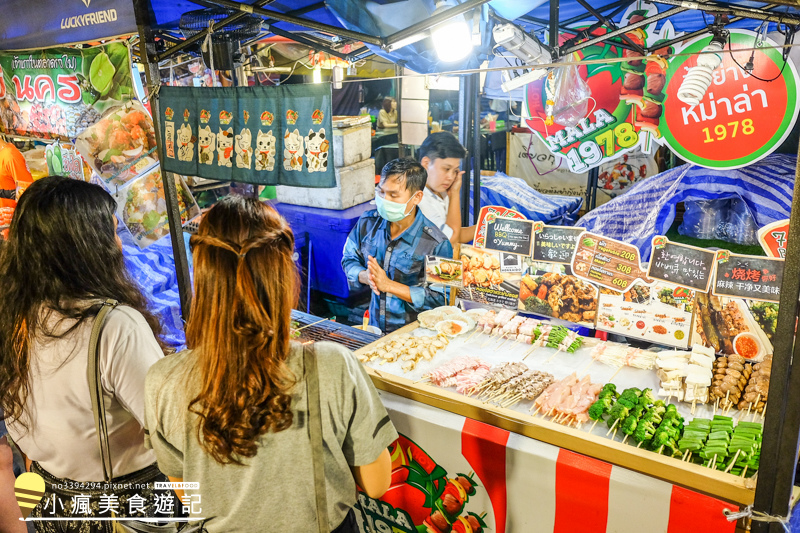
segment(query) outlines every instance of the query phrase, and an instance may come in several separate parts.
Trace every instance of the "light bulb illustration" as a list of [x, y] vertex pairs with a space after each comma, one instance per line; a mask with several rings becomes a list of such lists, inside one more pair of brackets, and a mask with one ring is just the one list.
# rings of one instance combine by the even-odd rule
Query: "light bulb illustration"
[[27, 518], [43, 497], [45, 490], [45, 483], [42, 477], [35, 473], [27, 472], [20, 475], [15, 482], [15, 496], [22, 512], [23, 518]]

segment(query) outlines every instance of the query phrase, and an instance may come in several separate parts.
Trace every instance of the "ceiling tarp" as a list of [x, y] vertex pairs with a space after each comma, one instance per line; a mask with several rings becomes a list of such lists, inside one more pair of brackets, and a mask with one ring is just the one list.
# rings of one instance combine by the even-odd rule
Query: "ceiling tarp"
[[137, 29], [132, 0], [5, 0], [0, 3], [0, 49], [9, 50], [21, 50], [43, 48], [67, 44], [101, 40], [106, 38], [137, 33]]

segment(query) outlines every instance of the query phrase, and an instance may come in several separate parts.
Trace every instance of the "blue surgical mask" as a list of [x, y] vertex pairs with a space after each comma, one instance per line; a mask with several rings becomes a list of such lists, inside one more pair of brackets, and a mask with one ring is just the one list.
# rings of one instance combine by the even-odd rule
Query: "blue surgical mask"
[[380, 216], [390, 222], [398, 222], [410, 215], [411, 211], [406, 212], [409, 203], [413, 198], [408, 201], [404, 204], [387, 200], [377, 194], [375, 197], [377, 211]]

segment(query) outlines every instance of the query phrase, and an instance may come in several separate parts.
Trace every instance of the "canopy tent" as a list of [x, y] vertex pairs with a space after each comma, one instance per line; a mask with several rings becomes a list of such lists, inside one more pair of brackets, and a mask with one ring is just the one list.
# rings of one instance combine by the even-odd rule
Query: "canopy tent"
[[119, 36], [135, 34], [137, 30], [132, 2], [128, 0], [88, 0], [64, 2], [57, 0], [37, 0], [34, 5], [28, 0], [3, 0], [0, 4], [0, 9], [3, 15], [0, 19], [0, 49], [9, 50], [21, 50], [41, 48], [99, 40]]

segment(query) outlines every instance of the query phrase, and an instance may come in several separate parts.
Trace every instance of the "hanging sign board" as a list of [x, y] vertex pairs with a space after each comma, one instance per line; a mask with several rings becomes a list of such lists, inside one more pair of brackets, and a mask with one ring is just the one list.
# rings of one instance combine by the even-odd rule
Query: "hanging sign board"
[[[51, 139], [74, 139], [85, 129], [98, 121], [106, 110], [131, 100], [133, 93], [129, 51], [125, 42], [113, 43], [79, 49], [71, 48], [55, 48], [22, 53], [0, 52], [0, 131], [6, 134]], [[130, 139], [119, 138], [118, 144], [130, 144]]]
[[[553, 118], [547, 116], [547, 102], [556, 99], [555, 87], [549, 87], [547, 78], [528, 84], [523, 104], [525, 123], [541, 140], [552, 154], [566, 159], [570, 172], [580, 174], [635, 150], [650, 153], [654, 150], [659, 136], [659, 121], [665, 96], [667, 62], [656, 55], [644, 57], [606, 43], [599, 43], [575, 53], [580, 60], [618, 60], [613, 62], [578, 66], [579, 75], [588, 85], [591, 91], [587, 112], [576, 124], [567, 126], [552, 122]], [[627, 38], [646, 48], [654, 46], [657, 42], [673, 39], [677, 35], [668, 20], [660, 27], [652, 24], [624, 34]], [[622, 17], [620, 28], [658, 13], [656, 6], [646, 6], [640, 9], [634, 3]], [[561, 33], [562, 43], [574, 35]], [[598, 28], [592, 35], [601, 36], [606, 30]], [[655, 50], [659, 53], [670, 53], [670, 49]], [[620, 63], [620, 58], [630, 58]]]
[[487, 232], [485, 249], [490, 250], [512, 253], [527, 256], [531, 254], [533, 227], [534, 221], [502, 217], [498, 217], [487, 223]]
[[545, 225], [539, 221], [534, 224], [534, 238], [532, 254], [533, 260], [539, 262], [548, 262], [566, 264], [571, 264], [578, 237], [584, 230], [579, 227], [555, 226]]
[[648, 270], [648, 277], [705, 292], [709, 290], [714, 267], [715, 255], [713, 251], [671, 242], [665, 236], [657, 236], [652, 239], [653, 251]]
[[789, 231], [789, 219], [777, 221], [761, 228], [758, 232], [758, 236], [759, 242], [769, 257], [784, 259], [785, 257]]
[[726, 250], [718, 250], [717, 255], [717, 264], [713, 291], [715, 295], [779, 303], [783, 274], [784, 260], [754, 256], [734, 254]]
[[677, 94], [690, 69], [697, 65], [698, 53], [711, 41], [711, 35], [691, 41], [669, 64], [663, 119], [660, 128], [664, 140], [673, 152], [686, 161], [710, 168], [729, 169], [744, 167], [764, 158], [780, 146], [792, 130], [798, 114], [798, 75], [792, 60], [785, 61], [777, 44], [767, 37], [755, 53], [752, 76], [740, 67], [748, 62], [754, 44], [757, 40], [755, 32], [733, 29], [730, 33], [729, 47], [734, 51], [722, 54], [722, 64], [711, 73], [712, 81], [699, 105], [691, 106], [678, 100]]
[[641, 266], [638, 248], [626, 243], [587, 232], [579, 236], [578, 241], [572, 261], [572, 270], [574, 275], [596, 284], [618, 292], [622, 292], [629, 289], [636, 281], [640, 280], [647, 285], [653, 281], [647, 277], [646, 272]]

